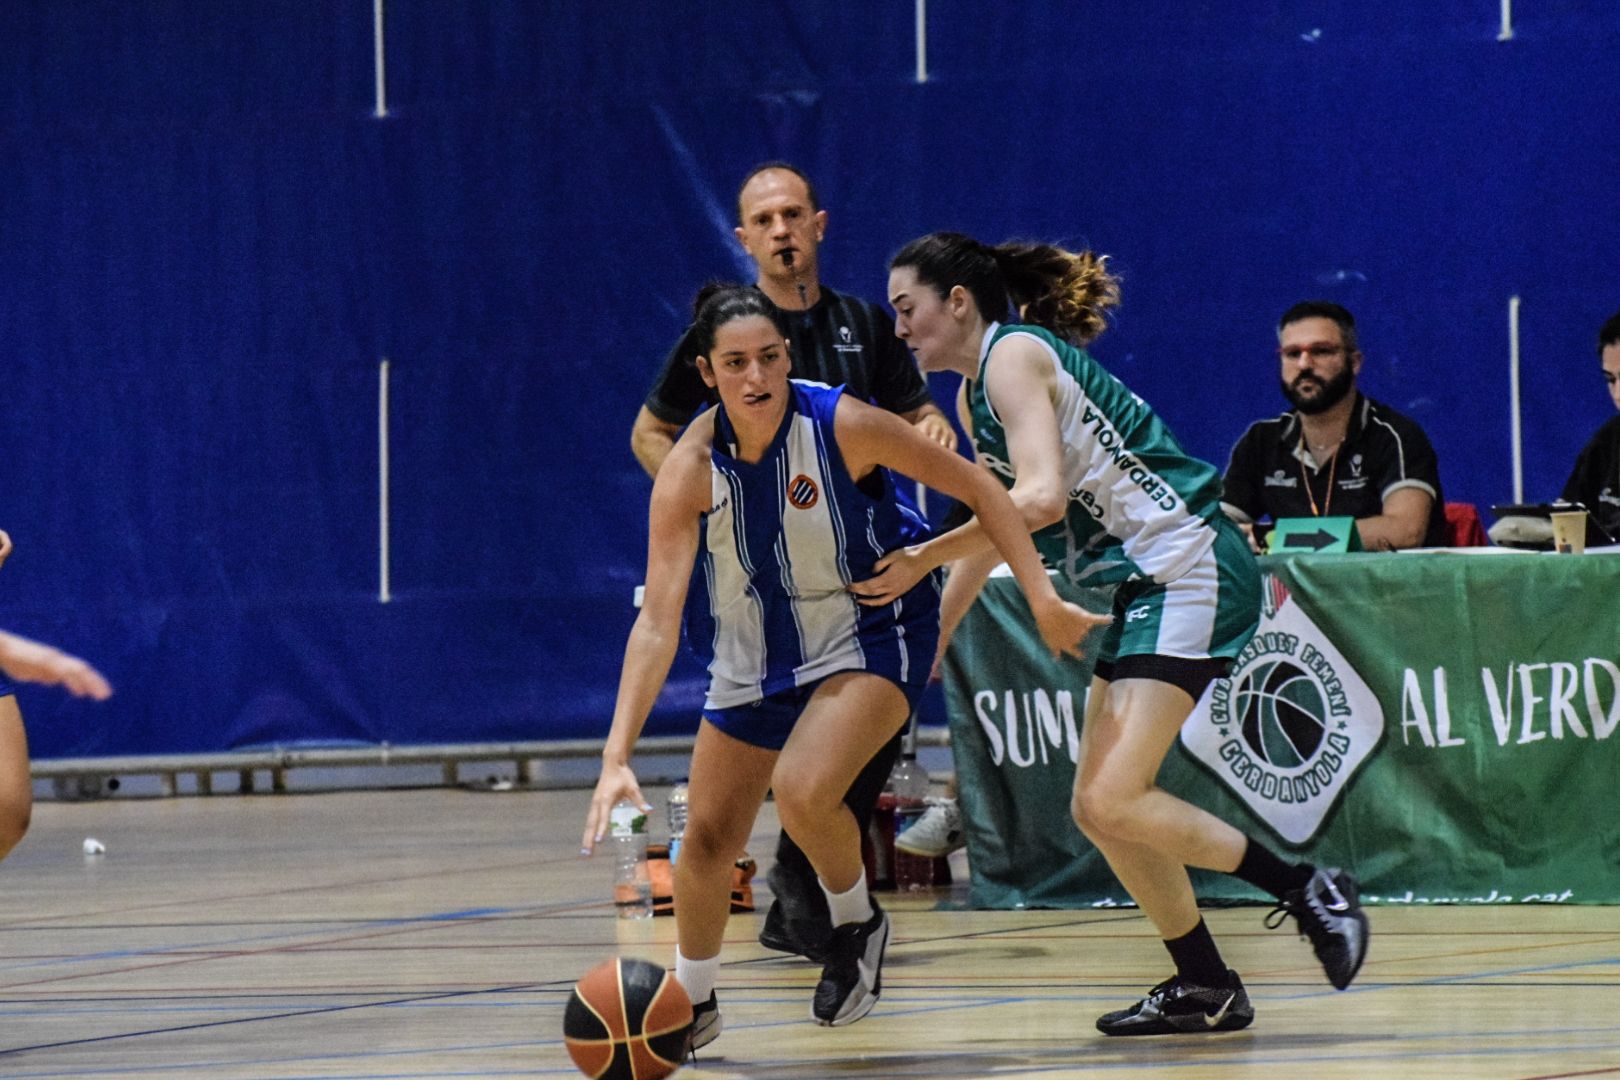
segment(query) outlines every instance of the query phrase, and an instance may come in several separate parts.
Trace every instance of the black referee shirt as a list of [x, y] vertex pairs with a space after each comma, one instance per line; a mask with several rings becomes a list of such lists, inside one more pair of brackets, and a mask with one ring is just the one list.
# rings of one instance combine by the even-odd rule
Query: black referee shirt
[[1373, 517], [1382, 513], [1384, 498], [1400, 488], [1415, 487], [1430, 494], [1433, 500], [1423, 547], [1445, 545], [1444, 504], [1436, 455], [1424, 432], [1414, 421], [1359, 393], [1344, 442], [1327, 464], [1319, 468], [1303, 446], [1297, 411], [1253, 423], [1234, 447], [1224, 478], [1223, 506], [1235, 517], [1248, 522], [1293, 517], [1330, 516]]
[[[895, 336], [892, 320], [876, 305], [822, 286], [819, 300], [807, 311], [783, 311], [790, 338], [793, 377], [847, 386], [849, 394], [897, 414], [907, 413], [933, 400], [908, 348]], [[700, 410], [717, 401], [695, 368], [696, 349], [690, 326], [668, 355], [644, 403], [650, 412], [665, 423], [685, 425]]]
[[1603, 424], [1581, 452], [1562, 495], [1565, 500], [1583, 503], [1596, 521], [1612, 536], [1620, 538], [1620, 415]]

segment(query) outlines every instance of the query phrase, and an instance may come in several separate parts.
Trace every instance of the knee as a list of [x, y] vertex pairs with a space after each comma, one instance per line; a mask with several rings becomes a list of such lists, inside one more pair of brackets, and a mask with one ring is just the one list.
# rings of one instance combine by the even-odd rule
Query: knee
[[739, 849], [730, 836], [730, 832], [694, 819], [689, 821], [681, 840], [680, 856], [677, 862], [677, 868], [691, 858], [694, 868], [720, 862], [728, 864], [735, 860]]
[[796, 836], [803, 830], [825, 820], [843, 808], [844, 787], [822, 781], [812, 777], [798, 777], [773, 787], [779, 818], [785, 830]]
[[1096, 845], [1101, 846], [1108, 840], [1130, 839], [1132, 820], [1128, 799], [1102, 785], [1088, 786], [1076, 793], [1071, 803], [1071, 813], [1080, 831]]
[[1088, 839], [1099, 846], [1108, 837], [1101, 824], [1103, 808], [1099, 805], [1099, 801], [1088, 788], [1084, 791], [1076, 791], [1071, 800], [1070, 811], [1073, 819], [1080, 832]]
[[810, 821], [814, 814], [814, 798], [807, 785], [791, 784], [774, 787], [773, 793], [777, 806], [778, 817], [785, 831], [791, 834], [796, 834], [803, 823]]

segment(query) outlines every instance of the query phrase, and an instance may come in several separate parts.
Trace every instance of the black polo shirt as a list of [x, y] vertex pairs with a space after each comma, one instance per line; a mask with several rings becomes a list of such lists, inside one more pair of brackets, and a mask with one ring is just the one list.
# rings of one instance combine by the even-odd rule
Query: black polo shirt
[[[794, 377], [846, 386], [852, 395], [896, 414], [908, 413], [933, 400], [909, 351], [895, 335], [892, 319], [876, 305], [822, 286], [818, 302], [806, 311], [783, 311], [788, 330]], [[697, 352], [690, 326], [667, 356], [659, 375], [644, 402], [650, 412], [663, 422], [684, 425], [698, 412], [717, 401], [695, 368]]]
[[1603, 424], [1582, 451], [1562, 493], [1563, 499], [1583, 503], [1592, 516], [1611, 536], [1620, 538], [1620, 415]]
[[1299, 414], [1293, 411], [1252, 424], [1234, 447], [1224, 478], [1223, 507], [1236, 519], [1252, 523], [1266, 519], [1320, 516], [1374, 517], [1382, 513], [1384, 500], [1394, 491], [1411, 486], [1431, 494], [1432, 506], [1423, 546], [1441, 546], [1445, 544], [1444, 505], [1436, 455], [1424, 432], [1414, 421], [1358, 393], [1344, 442], [1326, 465], [1319, 467], [1302, 445]]

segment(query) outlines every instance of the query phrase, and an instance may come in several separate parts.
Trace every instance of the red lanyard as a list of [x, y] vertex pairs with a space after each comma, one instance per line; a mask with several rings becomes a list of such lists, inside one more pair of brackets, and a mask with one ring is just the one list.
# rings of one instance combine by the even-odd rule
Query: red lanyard
[[1299, 465], [1302, 482], [1309, 500], [1313, 516], [1319, 517], [1327, 515], [1330, 509], [1334, 480], [1336, 474], [1337, 454], [1344, 440], [1340, 439], [1340, 445], [1335, 447], [1331, 461], [1328, 482], [1322, 506], [1318, 508], [1305, 467], [1304, 457], [1309, 452], [1306, 447], [1303, 431], [1300, 442]]

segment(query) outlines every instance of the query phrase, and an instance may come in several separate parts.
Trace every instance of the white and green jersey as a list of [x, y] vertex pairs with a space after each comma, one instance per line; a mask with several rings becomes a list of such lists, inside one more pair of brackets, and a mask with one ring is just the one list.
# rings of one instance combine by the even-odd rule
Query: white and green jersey
[[1078, 583], [1101, 584], [1145, 577], [1161, 583], [1176, 580], [1190, 569], [1213, 544], [1221, 490], [1220, 473], [1211, 465], [1188, 455], [1152, 409], [1081, 349], [1036, 326], [992, 324], [984, 337], [977, 378], [969, 384], [969, 402], [976, 447], [982, 460], [1009, 489], [1015, 480], [1003, 427], [985, 389], [984, 377], [996, 343], [1015, 334], [1033, 340], [1052, 358], [1057, 378], [1056, 414], [1064, 452], [1063, 473], [1069, 496], [1065, 517], [1032, 537], [1045, 562]]

